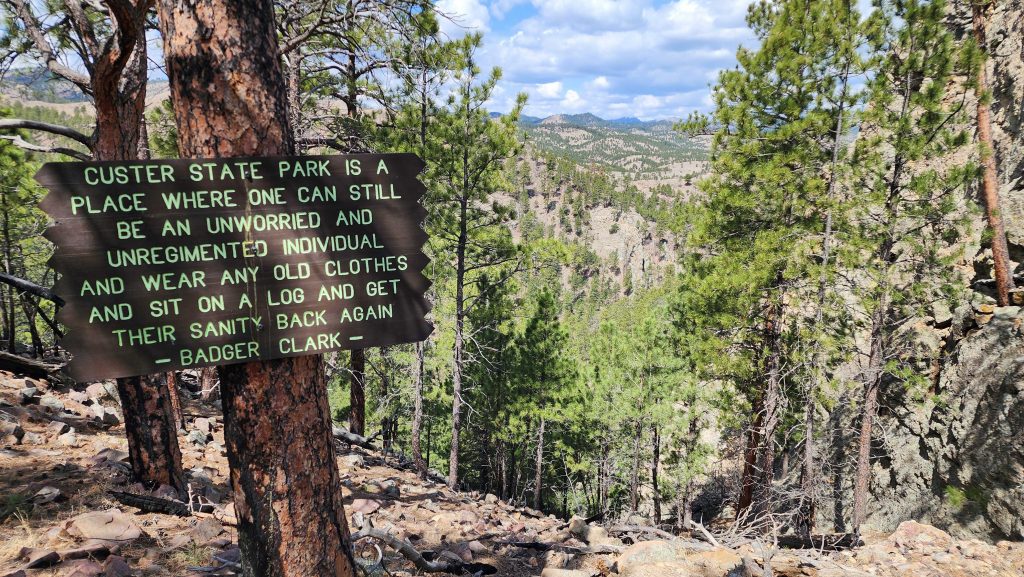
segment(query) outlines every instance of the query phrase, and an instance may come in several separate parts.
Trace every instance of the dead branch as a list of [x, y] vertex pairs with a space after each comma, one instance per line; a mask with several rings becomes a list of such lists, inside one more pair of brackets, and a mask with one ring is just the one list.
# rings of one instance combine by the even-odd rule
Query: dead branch
[[52, 147], [47, 147], [34, 144], [25, 140], [21, 136], [13, 135], [2, 135], [0, 137], [9, 141], [16, 146], [26, 151], [44, 153], [62, 154], [80, 160], [87, 161], [92, 160], [92, 157], [84, 153], [74, 149], [56, 146]]
[[93, 142], [93, 138], [73, 128], [61, 125], [38, 121], [25, 119], [0, 119], [0, 129], [14, 130], [19, 129], [24, 129], [44, 132], [69, 138], [78, 142], [91, 149]]
[[15, 288], [20, 290], [50, 301], [60, 306], [64, 306], [65, 302], [62, 298], [55, 294], [49, 289], [36, 284], [32, 282], [6, 273], [0, 272], [0, 283], [7, 284]]
[[370, 527], [364, 527], [352, 535], [353, 542], [365, 538], [372, 538], [377, 539], [385, 543], [415, 565], [421, 571], [432, 573], [450, 573], [457, 574], [464, 571], [472, 573], [476, 572], [483, 568], [483, 564], [467, 563], [451, 560], [430, 561], [413, 546], [409, 541], [396, 536], [384, 530]]
[[717, 540], [701, 523], [690, 520], [690, 524], [692, 528], [696, 529], [707, 541], [714, 546], [719, 547], [723, 547]]
[[618, 525], [608, 528], [608, 533], [643, 533], [652, 535], [667, 540], [675, 540], [677, 536], [658, 528], [639, 525]]
[[598, 545], [583, 547], [572, 546], [554, 543], [532, 541], [528, 542], [504, 541], [495, 541], [495, 543], [512, 547], [523, 548], [541, 551], [556, 551], [578, 555], [591, 554], [619, 554], [626, 548], [622, 546], [612, 545]]

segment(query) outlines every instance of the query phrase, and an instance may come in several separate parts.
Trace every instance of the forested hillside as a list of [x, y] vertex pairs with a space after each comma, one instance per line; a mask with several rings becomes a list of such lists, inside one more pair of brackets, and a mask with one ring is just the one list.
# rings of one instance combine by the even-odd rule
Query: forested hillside
[[[509, 110], [487, 110], [503, 94], [503, 71], [479, 66], [488, 38], [472, 31], [456, 39], [442, 31], [449, 17], [431, 2], [392, 0], [258, 2], [261, 56], [249, 59], [236, 47], [200, 49], [184, 39], [194, 23], [170, 1], [39, 4], [0, 0], [6, 21], [0, 119], [0, 369], [3, 373], [0, 534], [27, 547], [0, 547], [0, 570], [16, 575], [72, 574], [71, 560], [101, 555], [104, 572], [123, 555], [138, 575], [252, 574], [257, 563], [273, 575], [313, 574], [325, 567], [400, 567], [401, 571], [582, 577], [586, 575], [744, 575], [933, 574], [952, 564], [963, 574], [1018, 571], [1024, 531], [1024, 292], [1017, 288], [1024, 249], [1024, 146], [1020, 103], [1024, 88], [1024, 2], [880, 1], [869, 6], [836, 0], [771, 0], [750, 5], [745, 22], [752, 36], [712, 83], [708, 107], [682, 118], [605, 120], [590, 113], [530, 117], [526, 93], [509, 100]], [[32, 178], [43, 162], [368, 153], [414, 153], [424, 161], [427, 300], [434, 331], [422, 342], [129, 377], [96, 383], [72, 381], [57, 311], [81, 295], [56, 294], [41, 188]], [[190, 537], [169, 548], [140, 542], [92, 551], [80, 514], [117, 503], [144, 511], [158, 541], [186, 531]], [[211, 3], [210, 30], [246, 14]], [[237, 68], [199, 65], [223, 50]], [[233, 73], [261, 79], [251, 91], [231, 82]], [[160, 54], [145, 53], [150, 36], [166, 42]], [[55, 490], [75, 508], [62, 512]], [[36, 474], [50, 466], [60, 482]]]

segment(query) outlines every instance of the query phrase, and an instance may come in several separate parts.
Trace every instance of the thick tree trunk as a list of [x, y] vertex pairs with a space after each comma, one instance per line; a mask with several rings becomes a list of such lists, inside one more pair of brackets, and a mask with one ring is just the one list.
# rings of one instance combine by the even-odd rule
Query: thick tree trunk
[[182, 467], [180, 450], [178, 445], [172, 405], [170, 399], [166, 373], [117, 379], [117, 389], [121, 402], [129, 448], [129, 458], [134, 478], [153, 489], [166, 484], [176, 489], [181, 497], [187, 493]]
[[365, 351], [361, 349], [351, 350], [350, 363], [350, 407], [349, 426], [350, 432], [359, 435], [365, 435]]
[[538, 441], [536, 451], [533, 500], [533, 508], [539, 510], [541, 506], [543, 465], [545, 426], [545, 420], [542, 416], [539, 421], [538, 432]]
[[416, 366], [414, 382], [414, 412], [411, 427], [411, 451], [414, 465], [422, 477], [427, 471], [421, 451], [421, 433], [423, 417], [423, 401], [424, 367], [425, 356], [424, 345], [421, 341], [415, 344], [416, 352]]
[[[122, 68], [109, 59], [102, 59], [93, 74], [93, 90], [95, 98], [97, 137], [93, 150], [95, 160], [132, 160], [140, 158], [140, 145], [144, 120], [145, 95], [147, 80], [147, 55], [145, 39], [145, 10], [141, 9], [132, 19], [136, 28], [122, 30], [121, 34], [133, 36], [130, 55], [122, 55], [127, 61]], [[170, 485], [184, 495], [186, 490], [176, 435], [178, 428], [174, 418], [173, 406], [165, 375], [154, 375], [117, 379], [116, 383], [122, 407], [133, 475], [136, 480], [148, 486]]]
[[754, 490], [756, 483], [756, 474], [758, 450], [760, 443], [760, 434], [764, 415], [760, 398], [754, 404], [753, 409], [754, 421], [748, 425], [746, 435], [743, 457], [743, 466], [741, 476], [741, 485], [737, 508], [737, 515], [742, 516], [750, 507], [753, 502]]
[[[233, 485], [242, 571], [246, 577], [355, 576], [351, 539], [343, 507], [321, 356], [308, 356], [220, 367], [220, 375], [226, 446]], [[289, 124], [284, 81], [279, 62], [272, 3], [268, 0], [159, 0], [160, 23], [182, 155], [186, 157], [213, 157], [287, 155], [294, 151]]]
[[[977, 127], [978, 139], [981, 146], [982, 176], [981, 189], [988, 225], [992, 233], [992, 248], [997, 295], [997, 301], [1000, 306], [1006, 306], [1010, 304], [1009, 292], [1015, 288], [1009, 256], [1006, 235], [1001, 215], [997, 167], [991, 129], [991, 118], [988, 100], [988, 88], [985, 62], [980, 62], [977, 74]], [[975, 39], [982, 51], [987, 53], [987, 43], [986, 36], [988, 4], [975, 0], [972, 4], [972, 16]]]

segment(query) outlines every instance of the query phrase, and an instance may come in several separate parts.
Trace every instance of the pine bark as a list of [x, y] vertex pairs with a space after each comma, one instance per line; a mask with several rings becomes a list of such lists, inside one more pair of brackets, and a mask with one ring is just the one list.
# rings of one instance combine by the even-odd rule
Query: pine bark
[[[351, 539], [344, 512], [327, 399], [322, 355], [226, 366], [219, 369], [227, 451], [234, 494], [243, 575], [248, 577], [355, 576]], [[186, 157], [224, 157], [292, 154], [294, 147], [289, 121], [285, 83], [280, 66], [272, 3], [268, 0], [159, 0], [160, 23], [182, 155]]]
[[129, 458], [134, 478], [153, 489], [166, 484], [183, 496], [187, 493], [174, 421], [173, 409], [168, 390], [167, 373], [117, 379], [117, 388], [122, 407], [129, 448]]
[[[141, 157], [148, 61], [145, 38], [145, 13], [151, 5], [146, 0], [141, 0], [135, 5], [129, 2], [113, 2], [109, 5], [114, 19], [119, 23], [116, 46], [97, 60], [91, 79], [96, 113], [96, 138], [92, 153], [96, 160], [135, 160]], [[151, 487], [157, 487], [163, 484], [173, 487], [183, 496], [186, 492], [172, 401], [165, 374], [116, 379], [116, 384], [121, 403], [129, 449], [129, 458], [135, 480]]]
[[[996, 159], [991, 129], [991, 116], [988, 101], [988, 89], [986, 64], [983, 60], [978, 66], [977, 79], [977, 107], [976, 112], [978, 140], [981, 146], [982, 178], [981, 187], [987, 222], [992, 234], [992, 249], [998, 306], [1009, 306], [1010, 302], [1009, 292], [1015, 288], [1009, 256], [1005, 227], [1002, 221]], [[988, 3], [973, 0], [972, 5], [972, 18], [974, 35], [980, 49], [987, 54], [987, 41], [986, 36]]]
[[350, 407], [349, 426], [350, 432], [359, 435], [365, 435], [365, 351], [361, 349], [351, 350], [350, 361]]

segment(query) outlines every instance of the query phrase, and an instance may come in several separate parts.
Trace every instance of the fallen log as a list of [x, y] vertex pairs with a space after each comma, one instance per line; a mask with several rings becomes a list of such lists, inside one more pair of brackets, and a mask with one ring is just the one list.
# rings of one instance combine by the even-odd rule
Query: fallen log
[[19, 290], [23, 291], [52, 302], [60, 306], [65, 306], [65, 301], [49, 289], [36, 284], [32, 282], [6, 273], [0, 272], [0, 282], [7, 284]]
[[0, 369], [36, 378], [46, 378], [59, 371], [62, 367], [58, 365], [52, 365], [6, 352], [0, 351]]
[[527, 542], [507, 541], [495, 541], [496, 544], [541, 551], [555, 551], [579, 555], [588, 554], [617, 554], [625, 550], [625, 547], [614, 545], [599, 545], [580, 547], [547, 542], [543, 542], [531, 541]]
[[607, 528], [609, 533], [617, 533], [621, 534], [628, 533], [643, 533], [651, 535], [667, 540], [675, 540], [677, 536], [663, 530], [653, 527], [638, 525], [618, 525]]
[[178, 501], [131, 493], [113, 490], [106, 492], [116, 500], [125, 505], [133, 507], [149, 513], [158, 513], [172, 515], [182, 517], [188, 517], [192, 515], [192, 512], [186, 503]]
[[796, 535], [785, 535], [777, 537], [777, 542], [779, 547], [790, 549], [811, 549], [827, 551], [837, 551], [849, 549], [858, 546], [862, 544], [855, 534], [851, 533], [845, 533], [841, 534], [832, 534], [812, 535], [808, 537]]
[[440, 560], [434, 561], [430, 560], [416, 549], [408, 540], [403, 539], [384, 530], [370, 527], [364, 527], [352, 535], [353, 542], [366, 538], [373, 538], [382, 541], [415, 565], [420, 571], [432, 573], [467, 573], [475, 575], [489, 575], [497, 572], [493, 566], [480, 563], [470, 563], [452, 560]]
[[349, 445], [353, 445], [376, 451], [380, 451], [380, 448], [372, 444], [371, 439], [352, 433], [341, 427], [336, 425], [332, 427], [332, 433], [335, 438]]

